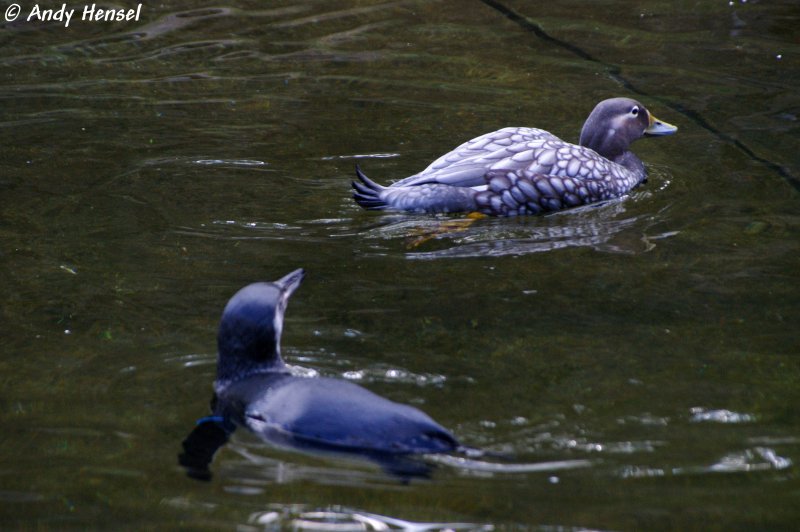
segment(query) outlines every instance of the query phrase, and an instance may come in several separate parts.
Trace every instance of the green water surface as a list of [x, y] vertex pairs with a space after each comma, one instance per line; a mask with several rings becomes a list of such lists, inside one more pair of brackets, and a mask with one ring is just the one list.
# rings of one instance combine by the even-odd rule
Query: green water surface
[[[357, 530], [426, 522], [437, 528], [528, 528], [550, 530], [721, 530], [792, 529], [799, 520], [800, 392], [800, 143], [800, 9], [795, 1], [614, 1], [282, 1], [143, 4], [139, 22], [25, 21], [34, 4], [21, 2], [21, 17], [0, 27], [0, 296], [0, 529], [305, 529], [350, 524]], [[289, 363], [359, 383], [384, 396], [422, 408], [468, 445], [512, 455], [516, 464], [588, 460], [586, 467], [525, 472], [478, 470], [442, 463], [430, 479], [403, 484], [369, 464], [276, 450], [240, 430], [216, 458], [210, 483], [189, 479], [176, 461], [182, 440], [207, 409], [215, 372], [215, 329], [225, 301], [245, 283], [275, 279], [300, 266], [309, 274], [288, 308], [283, 351]], [[621, 202], [542, 217], [481, 220], [362, 211], [349, 197], [355, 162], [381, 184], [412, 174], [465, 140], [504, 126], [538, 126], [573, 142], [595, 102], [614, 95], [638, 98], [659, 117], [680, 127], [676, 136], [639, 141], [633, 147], [650, 169], [650, 181]]]

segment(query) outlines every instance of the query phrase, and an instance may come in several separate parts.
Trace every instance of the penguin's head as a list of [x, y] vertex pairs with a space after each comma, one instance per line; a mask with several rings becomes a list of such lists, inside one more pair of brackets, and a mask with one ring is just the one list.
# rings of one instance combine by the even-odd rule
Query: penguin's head
[[218, 335], [217, 383], [232, 382], [246, 377], [250, 374], [284, 368], [284, 364], [280, 354], [280, 341], [285, 311], [290, 297], [300, 284], [305, 274], [304, 269], [298, 269], [273, 282], [260, 282], [251, 284], [239, 290], [228, 302], [222, 314]]

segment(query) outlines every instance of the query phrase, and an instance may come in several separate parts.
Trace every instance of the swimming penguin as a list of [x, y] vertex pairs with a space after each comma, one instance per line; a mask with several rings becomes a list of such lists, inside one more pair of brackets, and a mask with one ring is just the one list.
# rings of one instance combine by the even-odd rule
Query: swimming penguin
[[676, 133], [677, 127], [657, 119], [642, 103], [629, 98], [613, 98], [599, 102], [583, 124], [578, 145], [569, 143], [544, 130], [526, 127], [509, 127], [472, 139], [434, 161], [423, 171], [384, 187], [371, 180], [356, 166], [356, 180], [352, 182], [354, 200], [365, 209], [436, 213], [473, 212], [496, 216], [511, 216], [549, 212], [620, 197], [647, 180], [644, 163], [628, 148], [632, 142], [645, 136], [660, 136]]
[[329, 452], [360, 456], [377, 462], [387, 470], [402, 476], [426, 475], [428, 467], [412, 457], [419, 454], [446, 453], [462, 449], [457, 439], [447, 430], [417, 408], [393, 402], [351, 382], [330, 378], [308, 378], [294, 375], [281, 358], [280, 341], [285, 311], [290, 297], [304, 278], [304, 270], [298, 269], [276, 281], [255, 283], [242, 288], [229, 300], [222, 314], [218, 336], [217, 378], [214, 384], [213, 415], [202, 419], [183, 444], [184, 451], [178, 459], [190, 476], [206, 479], [211, 477], [208, 467], [215, 453], [237, 426], [243, 426], [267, 441], [278, 445], [306, 451]]

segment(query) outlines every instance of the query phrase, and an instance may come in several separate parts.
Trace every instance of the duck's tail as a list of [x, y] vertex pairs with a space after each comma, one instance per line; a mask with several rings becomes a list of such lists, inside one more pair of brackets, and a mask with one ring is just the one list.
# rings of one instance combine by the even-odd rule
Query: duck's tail
[[355, 169], [358, 180], [352, 181], [351, 185], [354, 190], [353, 197], [356, 202], [362, 207], [368, 210], [382, 210], [387, 208], [388, 204], [381, 197], [381, 192], [386, 188], [368, 178], [361, 170], [357, 163]]

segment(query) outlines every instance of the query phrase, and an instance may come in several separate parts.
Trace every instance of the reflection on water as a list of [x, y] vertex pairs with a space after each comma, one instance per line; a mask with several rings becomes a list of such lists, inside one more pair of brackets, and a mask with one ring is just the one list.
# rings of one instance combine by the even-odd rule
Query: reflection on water
[[[301, 459], [292, 453], [273, 446], [267, 446], [246, 436], [228, 441], [228, 435], [213, 423], [201, 423], [183, 443], [184, 452], [180, 457], [180, 464], [185, 467], [189, 476], [201, 480], [213, 479], [209, 466], [216, 452], [227, 443], [227, 448], [239, 458], [227, 458], [216, 466], [218, 481], [224, 484], [227, 492], [255, 494], [264, 493], [274, 484], [287, 484], [310, 481], [326, 485], [360, 487], [368, 485], [385, 489], [398, 489], [411, 483], [425, 482], [438, 465], [459, 475], [468, 477], [479, 476], [483, 477], [551, 473], [590, 467], [594, 463], [586, 459], [520, 462], [508, 454], [490, 453], [470, 448], [460, 455], [434, 454], [424, 456], [424, 463], [402, 458], [390, 463], [375, 459], [374, 463], [385, 469], [383, 473], [376, 471], [367, 460], [343, 454], [317, 453]], [[558, 477], [550, 476], [551, 482], [555, 482]]]
[[[389, 240], [402, 238], [410, 250], [405, 255], [410, 259], [426, 259], [517, 256], [575, 247], [585, 247], [608, 253], [637, 254], [653, 250], [656, 240], [676, 236], [676, 231], [648, 234], [651, 227], [658, 225], [664, 218], [663, 213], [626, 216], [625, 199], [561, 212], [546, 216], [502, 221], [490, 220], [458, 220], [387, 215], [381, 218], [382, 225], [365, 233], [365, 238]], [[432, 251], [417, 251], [427, 246], [440, 248]]]
[[[501, 220], [389, 214], [380, 216], [371, 228], [363, 230], [359, 236], [367, 246], [362, 252], [365, 256], [386, 254], [386, 250], [381, 241], [398, 241], [404, 244], [406, 258], [420, 260], [454, 258], [519, 256], [574, 247], [584, 247], [605, 253], [638, 254], [650, 251], [657, 245], [657, 241], [676, 236], [678, 231], [652, 229], [662, 226], [668, 209], [655, 213], [628, 215], [624, 199], [608, 203], [574, 209], [546, 216]], [[300, 220], [292, 224], [262, 220], [214, 220], [197, 228], [180, 228], [177, 232], [185, 235], [237, 240], [281, 239], [303, 238], [307, 242], [317, 239], [321, 243], [330, 237], [343, 238], [353, 234], [353, 219], [330, 219]]]
[[215, 481], [224, 485], [227, 492], [239, 492], [245, 490], [249, 492], [267, 493], [273, 485], [312, 482], [327, 486], [372, 487], [392, 490], [399, 489], [412, 481], [416, 483], [425, 481], [425, 475], [416, 475], [412, 478], [401, 478], [380, 470], [378, 462], [373, 463], [355, 456], [327, 454], [300, 454], [263, 443], [248, 435], [240, 434], [229, 442], [225, 448], [228, 452], [224, 460], [219, 460], [214, 469]]

